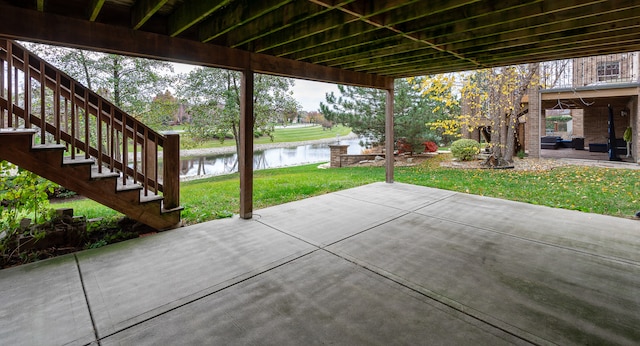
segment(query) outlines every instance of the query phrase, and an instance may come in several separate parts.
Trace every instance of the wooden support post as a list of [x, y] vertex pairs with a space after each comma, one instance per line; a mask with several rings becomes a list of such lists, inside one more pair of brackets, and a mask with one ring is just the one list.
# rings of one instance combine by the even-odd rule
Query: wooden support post
[[170, 209], [177, 208], [180, 204], [180, 144], [179, 133], [171, 131], [164, 134], [166, 138], [163, 147], [163, 185], [164, 209]]
[[386, 183], [394, 183], [394, 82], [392, 78], [386, 90], [386, 109], [385, 132], [385, 147], [386, 169]]
[[253, 101], [254, 75], [252, 71], [248, 69], [243, 71], [242, 76], [240, 103], [240, 116], [239, 151], [238, 155], [240, 180], [240, 217], [244, 219], [248, 219], [252, 218], [253, 199], [253, 142], [254, 108]]

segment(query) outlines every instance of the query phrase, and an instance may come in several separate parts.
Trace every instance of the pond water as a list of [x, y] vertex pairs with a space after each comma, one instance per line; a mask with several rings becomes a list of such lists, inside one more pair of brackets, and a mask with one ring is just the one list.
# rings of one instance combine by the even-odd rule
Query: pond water
[[[262, 150], [254, 152], [254, 170], [298, 165], [310, 163], [328, 162], [330, 158], [330, 151], [329, 144], [312, 144], [306, 145]], [[238, 158], [236, 153], [207, 156], [186, 158], [181, 158], [181, 178], [209, 175], [218, 175], [232, 173], [238, 171]], [[349, 140], [340, 140], [340, 144], [344, 144], [349, 145], [348, 150], [348, 154], [360, 154], [363, 148], [359, 145], [360, 139], [351, 139]]]

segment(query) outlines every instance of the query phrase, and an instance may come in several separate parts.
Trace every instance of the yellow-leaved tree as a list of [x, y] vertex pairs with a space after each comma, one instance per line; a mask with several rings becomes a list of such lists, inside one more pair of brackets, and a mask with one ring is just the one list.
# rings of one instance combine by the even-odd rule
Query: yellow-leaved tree
[[461, 97], [468, 106], [463, 108], [461, 116], [462, 122], [471, 129], [483, 126], [490, 130], [489, 143], [490, 155], [485, 163], [494, 167], [507, 166], [511, 164], [516, 147], [516, 133], [519, 119], [525, 112], [523, 100], [529, 88], [539, 85], [537, 74], [539, 64], [529, 64], [477, 70], [467, 76], [462, 88]]
[[433, 115], [433, 120], [425, 124], [432, 132], [439, 144], [448, 145], [454, 140], [461, 137], [460, 130], [461, 126], [459, 107], [459, 100], [456, 96], [455, 90], [456, 74], [439, 74], [422, 77], [421, 79], [408, 79], [420, 92], [421, 97], [429, 100], [432, 105], [431, 111]]

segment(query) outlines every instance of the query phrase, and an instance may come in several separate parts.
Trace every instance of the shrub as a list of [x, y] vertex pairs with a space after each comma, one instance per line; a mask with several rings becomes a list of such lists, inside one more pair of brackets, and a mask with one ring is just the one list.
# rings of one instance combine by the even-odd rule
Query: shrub
[[425, 149], [424, 151], [427, 152], [437, 152], [438, 148], [438, 147], [434, 142], [430, 141], [427, 141], [423, 142]]
[[406, 137], [400, 137], [402, 138], [398, 138], [396, 142], [396, 146], [398, 150], [398, 154], [407, 153], [413, 153], [414, 149], [413, 145], [408, 141]]
[[452, 142], [450, 149], [453, 156], [458, 159], [464, 161], [468, 161], [474, 159], [480, 151], [480, 145], [477, 141], [470, 139], [460, 139]]
[[54, 184], [6, 161], [0, 161], [0, 216], [0, 268], [4, 267], [5, 262], [9, 261], [19, 248], [17, 239], [23, 234], [33, 236], [37, 242], [45, 236], [44, 232], [31, 227], [32, 220], [37, 224], [50, 218], [51, 214], [48, 202], [48, 193], [52, 193], [54, 189]]

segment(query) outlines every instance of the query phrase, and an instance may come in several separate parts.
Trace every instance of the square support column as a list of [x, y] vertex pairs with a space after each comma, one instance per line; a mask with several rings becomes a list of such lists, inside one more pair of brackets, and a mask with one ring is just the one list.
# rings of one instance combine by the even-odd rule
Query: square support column
[[536, 158], [540, 158], [540, 143], [541, 131], [544, 131], [544, 110], [541, 109], [541, 95], [538, 87], [530, 87], [528, 90], [529, 104], [528, 102], [529, 111], [527, 117], [527, 121], [525, 125], [526, 147], [528, 150], [529, 157]]
[[248, 69], [242, 72], [241, 88], [240, 93], [240, 113], [239, 136], [239, 150], [238, 157], [240, 181], [240, 209], [239, 214], [240, 218], [247, 219], [252, 218], [253, 198], [253, 143], [254, 109], [253, 99], [254, 85], [254, 72]]
[[640, 101], [640, 96], [635, 96], [631, 99], [633, 100], [632, 104], [631, 119], [632, 134], [631, 151], [633, 157], [636, 163], [640, 164]]
[[386, 174], [386, 183], [394, 183], [394, 80], [390, 78], [386, 92], [386, 104], [385, 111], [386, 115], [385, 124], [385, 142]]

